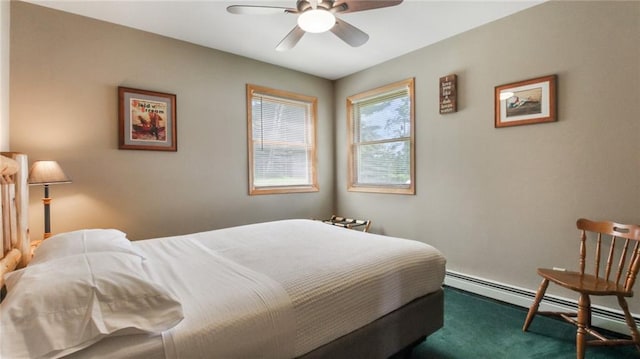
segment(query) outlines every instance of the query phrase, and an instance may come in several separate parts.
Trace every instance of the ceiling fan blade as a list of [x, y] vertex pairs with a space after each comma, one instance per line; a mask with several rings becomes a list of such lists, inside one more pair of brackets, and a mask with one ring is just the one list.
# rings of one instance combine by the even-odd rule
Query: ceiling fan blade
[[338, 37], [348, 44], [353, 47], [358, 47], [362, 45], [368, 41], [369, 35], [352, 25], [340, 19], [336, 18], [336, 24], [332, 27], [330, 31], [334, 33]]
[[295, 13], [299, 12], [295, 9], [280, 7], [265, 6], [249, 5], [232, 5], [227, 7], [227, 12], [234, 14], [261, 15], [265, 15], [285, 13]]
[[361, 11], [394, 6], [398, 5], [404, 1], [402, 0], [336, 0], [332, 8], [337, 9], [341, 13], [345, 13]]
[[292, 49], [299, 41], [306, 32], [299, 27], [300, 26], [296, 26], [289, 32], [281, 42], [277, 45], [276, 50], [279, 51], [284, 51]]

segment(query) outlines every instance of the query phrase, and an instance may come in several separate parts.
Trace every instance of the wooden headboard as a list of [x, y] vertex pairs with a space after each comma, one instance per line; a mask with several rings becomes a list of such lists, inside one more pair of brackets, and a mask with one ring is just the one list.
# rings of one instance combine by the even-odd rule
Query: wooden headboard
[[0, 230], [2, 237], [0, 244], [0, 289], [4, 284], [4, 274], [20, 267], [26, 266], [31, 258], [31, 250], [28, 226], [28, 212], [29, 196], [27, 179], [28, 175], [28, 160], [27, 155], [13, 152], [3, 152], [0, 158], [0, 199], [2, 210], [2, 216], [0, 222]]

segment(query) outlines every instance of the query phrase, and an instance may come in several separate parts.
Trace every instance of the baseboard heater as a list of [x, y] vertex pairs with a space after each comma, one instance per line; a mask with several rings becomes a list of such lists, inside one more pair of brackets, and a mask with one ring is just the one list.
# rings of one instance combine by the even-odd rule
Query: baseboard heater
[[[453, 271], [447, 271], [445, 278], [445, 285], [525, 308], [529, 308], [533, 302], [535, 297], [536, 292], [526, 289], [520, 288], [505, 284]], [[626, 325], [623, 312], [622, 311], [600, 306], [592, 306], [592, 326], [601, 328], [626, 335], [629, 335], [629, 330]], [[577, 310], [577, 300], [573, 300], [551, 295], [546, 295], [541, 303], [540, 310], [549, 311], [564, 311], [568, 310], [573, 311]], [[633, 314], [636, 324], [640, 323], [640, 315]]]

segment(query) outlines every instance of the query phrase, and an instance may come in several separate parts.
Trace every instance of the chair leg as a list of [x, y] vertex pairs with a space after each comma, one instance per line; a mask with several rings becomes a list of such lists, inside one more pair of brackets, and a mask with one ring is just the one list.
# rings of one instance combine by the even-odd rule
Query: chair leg
[[533, 303], [532, 304], [529, 310], [522, 329], [525, 333], [527, 331], [534, 317], [538, 310], [540, 302], [543, 298], [549, 283], [549, 279], [544, 278], [539, 287]]
[[622, 296], [618, 296], [618, 302], [623, 311], [625, 315], [625, 320], [628, 327], [631, 333], [632, 338], [635, 344], [637, 350], [640, 351], [640, 333], [639, 333], [634, 319], [630, 313], [626, 300]]
[[591, 320], [590, 317], [590, 300], [589, 295], [585, 294], [581, 294], [578, 303], [577, 326], [578, 326], [576, 338], [576, 347], [577, 359], [584, 359], [585, 355], [585, 351], [587, 332], [587, 328]]

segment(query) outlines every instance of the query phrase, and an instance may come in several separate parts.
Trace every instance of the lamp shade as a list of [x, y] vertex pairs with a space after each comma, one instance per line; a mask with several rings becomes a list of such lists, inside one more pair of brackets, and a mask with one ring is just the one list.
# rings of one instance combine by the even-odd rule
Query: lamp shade
[[38, 184], [43, 185], [63, 183], [70, 183], [71, 181], [64, 172], [60, 166], [56, 161], [51, 161], [38, 161], [34, 162], [29, 171], [28, 183], [34, 185]]

